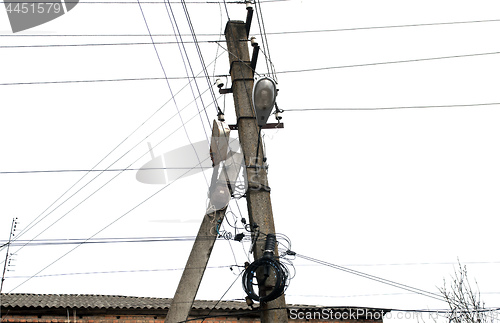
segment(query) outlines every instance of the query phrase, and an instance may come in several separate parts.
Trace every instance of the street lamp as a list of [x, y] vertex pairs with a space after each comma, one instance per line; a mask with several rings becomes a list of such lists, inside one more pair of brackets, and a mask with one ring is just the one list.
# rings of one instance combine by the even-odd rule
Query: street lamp
[[252, 99], [257, 119], [257, 123], [260, 128], [266, 125], [268, 119], [275, 104], [277, 93], [277, 89], [276, 82], [272, 79], [266, 76], [264, 76], [255, 81], [252, 94]]

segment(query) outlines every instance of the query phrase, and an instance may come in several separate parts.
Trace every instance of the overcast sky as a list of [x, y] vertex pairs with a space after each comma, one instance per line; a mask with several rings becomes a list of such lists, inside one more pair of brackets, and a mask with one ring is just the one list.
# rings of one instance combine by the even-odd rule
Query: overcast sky
[[[276, 231], [288, 237], [297, 253], [435, 293], [456, 267], [457, 259], [467, 265], [470, 278], [477, 280], [487, 307], [500, 307], [499, 257], [497, 247], [500, 182], [498, 137], [500, 54], [498, 42], [500, 4], [496, 1], [290, 1], [262, 1], [261, 7], [269, 52], [265, 52], [276, 70], [279, 92], [277, 103], [283, 112], [284, 130], [264, 130]], [[82, 2], [60, 18], [13, 35], [5, 9], [0, 9], [0, 99], [0, 172], [140, 168], [154, 157], [208, 138], [216, 111], [208, 88], [218, 74], [225, 83], [229, 67], [223, 32], [227, 20], [245, 20], [246, 12], [244, 4], [186, 4], [210, 79], [199, 78], [194, 88], [189, 87], [183, 62], [188, 61], [195, 75], [203, 70], [180, 3], [172, 3], [173, 15], [185, 42], [186, 57], [170, 35], [174, 33], [165, 3], [130, 3]], [[7, 240], [13, 216], [19, 218], [18, 233], [29, 228], [19, 239], [68, 239], [196, 236], [206, 205], [211, 169], [166, 185], [143, 184], [136, 180], [136, 171], [31, 173], [0, 174], [0, 240]], [[182, 241], [72, 245], [12, 247], [14, 263], [7, 273], [3, 291], [22, 293], [75, 293], [162, 297], [173, 297], [193, 240]], [[286, 293], [287, 303], [381, 307], [401, 309], [447, 308], [445, 303], [301, 259], [295, 259], [295, 274]], [[197, 298], [218, 300], [238, 277], [238, 266], [251, 259], [248, 243], [221, 241], [217, 242]], [[220, 96], [215, 96], [229, 123], [236, 123], [231, 94]], [[230, 201], [228, 220], [248, 218], [244, 199]], [[243, 299], [245, 295], [238, 279], [223, 299]], [[260, 54], [257, 73], [268, 74], [266, 55]], [[263, 43], [256, 16], [250, 33]], [[191, 104], [198, 91], [204, 95]], [[296, 111], [305, 109], [331, 109], [318, 111]], [[225, 230], [235, 232], [226, 221]], [[157, 45], [153, 47], [148, 29]]]

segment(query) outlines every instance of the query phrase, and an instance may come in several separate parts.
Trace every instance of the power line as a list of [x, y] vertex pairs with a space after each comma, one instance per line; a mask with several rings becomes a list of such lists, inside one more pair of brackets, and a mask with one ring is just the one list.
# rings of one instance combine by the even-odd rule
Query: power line
[[38, 170], [16, 171], [0, 171], [0, 174], [27, 174], [50, 173], [61, 173], [84, 172], [113, 172], [136, 171], [160, 170], [179, 169], [207, 169], [204, 167], [200, 166], [198, 167], [168, 167], [146, 168], [129, 168], [107, 169], [71, 169], [49, 170]]
[[[165, 7], [172, 29], [174, 32], [177, 45], [183, 64], [185, 72], [187, 76], [194, 75], [193, 69], [184, 41], [181, 33], [170, 1], [168, 1], [168, 7], [165, 1]], [[200, 93], [200, 88], [196, 79], [194, 79], [194, 85], [199, 95], [197, 97], [194, 91], [193, 86], [189, 84], [196, 108], [199, 114], [200, 119], [207, 142], [209, 142], [209, 140], [203, 119], [198, 104], [198, 99], [199, 99], [208, 122], [209, 125], [210, 122], [204, 102]], [[213, 103], [217, 110], [217, 101], [213, 93], [213, 89], [210, 83], [208, 83], [208, 88], [213, 99]], [[191, 35], [196, 46], [198, 49], [198, 41], [196, 37], [194, 37], [194, 32], [191, 25], [190, 28]], [[206, 77], [206, 71], [207, 65], [202, 61], [202, 69], [201, 73]], [[184, 2], [182, 4], [186, 17], [188, 17]], [[207, 178], [205, 178], [207, 186], [209, 186]]]
[[500, 54], [500, 52], [489, 52], [485, 53], [479, 53], [471, 54], [455, 55], [438, 57], [424, 58], [403, 60], [393, 61], [380, 62], [370, 63], [357, 64], [336, 66], [324, 67], [313, 68], [292, 70], [276, 72], [277, 74], [296, 73], [308, 72], [321, 71], [333, 69], [350, 68], [372, 66], [383, 65], [403, 63], [409, 63], [426, 61], [439, 60], [460, 58], [473, 57], [491, 55], [495, 55]]
[[[15, 287], [10, 291], [10, 293], [38, 275], [42, 272], [56, 263], [78, 248], [82, 246], [85, 242], [90, 240], [114, 224], [138, 208], [160, 193], [167, 188], [177, 181], [177, 178], [171, 182], [165, 185], [145, 199], [106, 225], [86, 239], [81, 243], [78, 244], [74, 247], [47, 265]], [[80, 203], [77, 206], [81, 204], [98, 191], [104, 186], [102, 186], [95, 191]], [[189, 170], [183, 174], [183, 175], [189, 173]], [[65, 215], [72, 211], [70, 209]], [[105, 185], [110, 182], [108, 181]]]
[[295, 109], [287, 109], [282, 111], [287, 112], [296, 112], [317, 111], [358, 111], [387, 110], [410, 109], [417, 109], [440, 108], [463, 107], [493, 106], [496, 105], [500, 105], [500, 103], [473, 103], [471, 104], [464, 104], [442, 105], [415, 106], [386, 107], [372, 108], [325, 108]]
[[[150, 34], [0, 34], [0, 37], [150, 37]], [[156, 37], [173, 37], [177, 35], [173, 34], [156, 34], [152, 33], [151, 36]], [[207, 36], [214, 37], [224, 35], [219, 33], [205, 33], [207, 34], [202, 33], [197, 36]], [[189, 36], [189, 34], [180, 34], [183, 36]]]
[[[207, 315], [207, 317], [208, 317], [229, 291], [240, 277], [244, 271], [240, 271], [240, 272], [235, 279], [227, 289], [222, 295], [216, 303], [209, 311]], [[184, 322], [192, 321], [189, 319]], [[203, 323], [205, 319], [203, 319], [202, 322]]]
[[[164, 269], [160, 269], [126, 270], [104, 271], [83, 272], [53, 274], [39, 275], [33, 278], [35, 278], [59, 277], [64, 276], [87, 275], [106, 274], [110, 274], [133, 273], [149, 273], [156, 272], [175, 271], [179, 271], [185, 268], [165, 268]], [[205, 267], [208, 269], [214, 269], [229, 268], [236, 267], [236, 265], [226, 265], [222, 266], [211, 266]], [[23, 279], [28, 278], [31, 276], [9, 276], [9, 279]], [[197, 268], [192, 268], [195, 269]]]
[[[464, 309], [462, 304], [459, 304], [443, 295], [438, 294], [430, 292], [404, 284], [398, 283], [394, 281], [382, 278], [344, 267], [330, 263], [310, 257], [298, 254], [296, 254], [296, 257], [300, 258], [323, 265], [330, 267], [352, 274], [375, 281], [391, 286], [424, 296], [445, 302], [450, 305], [458, 306], [463, 311], [469, 312], [471, 310], [465, 307]], [[473, 310], [479, 312], [490, 312], [500, 310], [500, 308], [490, 308], [492, 309], [487, 309]], [[472, 305], [472, 309], [476, 306]], [[451, 312], [447, 309], [447, 313]]]
[[[48, 48], [69, 47], [85, 47], [108, 46], [130, 46], [147, 45], [151, 45], [151, 43], [142, 43], [136, 42], [138, 43], [129, 42], [131, 43], [98, 43], [76, 44], [54, 44], [32, 45], [6, 45], [0, 46], [0, 49], [23, 48]], [[174, 45], [178, 43], [171, 41], [169, 42], [155, 42], [156, 45]], [[200, 43], [217, 43], [217, 40], [210, 41], [209, 39], [205, 41], [197, 41]], [[187, 43], [196, 43], [193, 41], [188, 41]]]
[[327, 33], [334, 32], [355, 31], [362, 30], [385, 29], [399, 28], [418, 27], [436, 26], [445, 25], [467, 24], [482, 23], [500, 22], [500, 19], [490, 19], [488, 20], [477, 20], [467, 21], [447, 22], [425, 23], [412, 24], [396, 25], [380, 26], [358, 27], [347, 28], [331, 29], [310, 30], [294, 31], [270, 32], [266, 34], [271, 35], [281, 35], [292, 34], [315, 33]]
[[[0, 86], [19, 85], [34, 85], [53, 84], [57, 84], [80, 83], [89, 83], [112, 82], [135, 81], [150, 81], [165, 80], [165, 77], [143, 77], [141, 78], [132, 78], [110, 79], [83, 80], [74, 80], [52, 81], [43, 81], [23, 82], [1, 83], [0, 82]], [[183, 76], [185, 77], [167, 77], [168, 80], [179, 80], [194, 79], [190, 77]], [[201, 78], [204, 76], [196, 76], [195, 78]], [[220, 77], [225, 77], [228, 75], [220, 75]]]
[[[405, 60], [381, 62], [357, 64], [336, 66], [291, 70], [274, 72], [277, 74], [298, 73], [307, 72], [321, 71], [333, 69], [350, 68], [371, 66], [384, 65], [403, 63], [409, 63], [425, 61], [450, 59], [471, 57], [491, 55], [495, 55], [500, 54], [500, 52], [489, 52], [485, 53], [480, 53], [448, 56], [428, 58], [413, 59]], [[79, 83], [113, 82], [128, 81], [141, 81], [164, 80], [189, 79], [198, 78], [205, 78], [205, 76], [198, 76], [194, 77], [186, 76], [184, 77], [159, 77], [137, 78], [112, 79], [90, 80], [44, 81], [24, 82], [0, 83], [0, 86], [19, 85], [31, 85], [54, 84]], [[226, 77], [229, 75], [218, 75], [218, 77]]]
[[[165, 79], [167, 83], [167, 86], [172, 97], [173, 102], [177, 112], [177, 116], [179, 117], [187, 139], [189, 143], [192, 147], [200, 166], [202, 162], [192, 142], [188, 131], [186, 127], [178, 105], [168, 78], [157, 48], [154, 39], [151, 35], [151, 31], [148, 24], [146, 17], [141, 5], [141, 1], [137, 0], [142, 16], [149, 35], [150, 33], [151, 44], [152, 44]], [[194, 101], [198, 111], [198, 116], [200, 113], [197, 103], [196, 97]], [[203, 71], [207, 68], [203, 65]], [[189, 82], [189, 87], [191, 88], [191, 82]], [[196, 85], [197, 84], [196, 79], [194, 79]], [[166, 9], [166, 3], [164, 3], [165, 7]], [[203, 110], [206, 112], [205, 107]], [[201, 92], [199, 96], [201, 98]]]
[[17, 240], [13, 242], [3, 244], [0, 248], [8, 244], [11, 246], [18, 246], [22, 245], [26, 243], [27, 246], [50, 246], [61, 245], [84, 244], [105, 244], [128, 243], [139, 243], [164, 242], [193, 241], [197, 237], [191, 236], [178, 236], [176, 237], [156, 237], [122, 238], [108, 238], [86, 239], [43, 239], [21, 240]]
[[[63, 245], [86, 244], [105, 244], [128, 243], [145, 243], [168, 242], [189, 242], [195, 240], [197, 236], [173, 236], [171, 237], [153, 237], [121, 238], [107, 238], [85, 239], [41, 239], [21, 240], [17, 240], [12, 242], [6, 241], [0, 241], [0, 249], [10, 245], [11, 246], [54, 246]], [[201, 239], [213, 239], [213, 236], [198, 236]], [[218, 240], [228, 240], [221, 235]]]
[[438, 300], [446, 302], [446, 299], [441, 295], [406, 285], [365, 273], [344, 267], [306, 256], [300, 254], [296, 254], [296, 257], [304, 259], [313, 262], [326, 266], [330, 267], [352, 274], [375, 281], [391, 286], [408, 291], [414, 293]]
[[[120, 175], [123, 172], [120, 172], [105, 183], [70, 210], [33, 238], [32, 241], [76, 208]], [[52, 210], [36, 223], [21, 232], [17, 237], [18, 238], [31, 229], [56, 210], [102, 174], [100, 173], [77, 191]], [[127, 137], [98, 163], [93, 167], [95, 167], [99, 164], [106, 158], [133, 134], [149, 120], [173, 98], [172, 98], [163, 105]], [[113, 165], [134, 149], [141, 143], [148, 138], [148, 136], [155, 132], [166, 124], [176, 116], [174, 115], [157, 128], [133, 147], [111, 164], [108, 168]], [[31, 222], [30, 225], [39, 218], [51, 207], [58, 201], [72, 188], [85, 177], [89, 173], [87, 173], [56, 200]], [[184, 126], [180, 126], [159, 142], [155, 147], [159, 145], [177, 131]], [[126, 169], [136, 162], [149, 152], [146, 152], [129, 165]], [[193, 115], [186, 123], [195, 118], [197, 114]], [[182, 91], [187, 85], [177, 92], [176, 95]], [[18, 249], [19, 250], [26, 246], [26, 244]], [[181, 110], [182, 112], [190, 103]], [[174, 183], [172, 182], [168, 184]]]
[[[39, 218], [51, 207], [65, 195], [74, 187], [84, 178], [91, 172], [102, 162], [127, 140], [150, 120], [172, 100], [176, 96], [184, 90], [191, 82], [191, 80], [186, 84], [172, 97], [168, 100], [161, 106], [155, 111], [134, 130], [127, 136], [113, 149], [104, 157], [90, 170], [81, 178], [68, 189], [48, 207], [30, 223], [26, 229], [21, 231], [19, 235], [16, 236], [16, 240], [33, 227], [41, 221], [41, 220], [35, 224], [31, 228], [30, 225], [32, 224]], [[133, 149], [135, 148], [147, 138], [173, 119], [173, 116], [163, 123], [121, 157], [116, 160], [111, 164], [103, 171], [107, 171], [113, 165], [121, 159]], [[88, 183], [67, 199], [43, 218], [42, 220], [49, 215], [54, 211], [60, 206], [66, 202], [83, 188], [102, 174], [102, 172], [95, 177]], [[219, 57], [215, 57], [217, 58], [208, 65], [211, 65]], [[188, 107], [190, 103], [181, 110], [181, 111]], [[198, 74], [193, 77], [198, 77], [201, 72]], [[162, 142], [171, 135], [160, 141]], [[120, 172], [127, 169], [121, 169]]]
[[[133, 4], [131, 5], [137, 4], [136, 2], [126, 1], [74, 1], [68, 0], [64, 2], [67, 4], [126, 4]], [[190, 1], [187, 3], [194, 4], [220, 4], [223, 2], [217, 1]], [[140, 4], [164, 4], [164, 1], [144, 1]], [[244, 4], [244, 1], [227, 1], [228, 4]], [[44, 3], [61, 3], [58, 1], [44, 1]], [[288, 1], [286, 0], [267, 0], [264, 2], [283, 1]], [[15, 1], [4, 1], [4, 3], [20, 3]], [[172, 1], [172, 3], [178, 4], [183, 3], [180, 1]]]
[[[268, 32], [265, 34], [270, 35], [304, 34], [311, 33], [323, 33], [338, 32], [364, 30], [383, 29], [397, 28], [420, 27], [445, 25], [466, 24], [500, 22], [500, 19], [491, 19], [487, 20], [476, 20], [468, 21], [446, 22], [427, 23], [409, 24], [399, 25], [379, 26], [357, 27], [347, 28], [329, 29], [307, 30], [286, 31]], [[0, 37], [149, 37], [149, 34], [0, 34]], [[223, 33], [198, 33], [197, 36], [209, 36], [213, 37], [218, 36], [223, 36]], [[170, 37], [175, 36], [175, 34], [150, 34], [155, 37]], [[261, 0], [260, 3], [269, 2], [269, 1]], [[181, 36], [189, 36], [189, 34], [181, 34]], [[285, 2], [289, 0], [281, 0]], [[225, 2], [217, 2], [221, 4]], [[130, 2], [130, 4], [136, 4], [134, 3]]]

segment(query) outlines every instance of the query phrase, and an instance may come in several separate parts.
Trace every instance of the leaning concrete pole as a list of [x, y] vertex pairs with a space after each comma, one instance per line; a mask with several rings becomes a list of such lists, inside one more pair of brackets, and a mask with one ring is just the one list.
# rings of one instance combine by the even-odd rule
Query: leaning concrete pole
[[[275, 233], [274, 223], [267, 174], [264, 168], [262, 158], [263, 154], [259, 130], [252, 105], [253, 73], [249, 56], [247, 31], [245, 21], [229, 21], [226, 26], [225, 34], [229, 56], [233, 96], [236, 113], [240, 145], [243, 151], [246, 168], [246, 177], [248, 181], [248, 189], [246, 195], [249, 218], [251, 226], [258, 225], [261, 234]], [[288, 322], [285, 298], [282, 294], [279, 298], [269, 302], [260, 304], [261, 314], [261, 323], [281, 323]], [[264, 251], [264, 239], [259, 239], [254, 246], [254, 259], [262, 258]], [[259, 293], [264, 296], [266, 286], [259, 286]]]
[[183, 322], [187, 320], [206, 268], [217, 237], [214, 231], [214, 227], [218, 221], [222, 221], [225, 215], [226, 208], [205, 215], [202, 222], [181, 278], [175, 294], [167, 314], [165, 323], [174, 323]]

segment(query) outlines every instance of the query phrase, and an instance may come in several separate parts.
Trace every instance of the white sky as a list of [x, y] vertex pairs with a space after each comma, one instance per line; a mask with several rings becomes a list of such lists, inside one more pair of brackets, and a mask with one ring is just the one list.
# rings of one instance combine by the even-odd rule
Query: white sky
[[[363, 111], [338, 111], [284, 112], [285, 130], [265, 130], [265, 135], [273, 209], [277, 231], [290, 237], [293, 251], [435, 293], [451, 274], [458, 258], [467, 265], [470, 276], [478, 281], [486, 306], [499, 307], [497, 228], [500, 153], [498, 149], [500, 105]], [[114, 168], [139, 168], [150, 160], [148, 141], [157, 155], [207, 138], [215, 112], [209, 95], [202, 96], [208, 112], [199, 116], [189, 87], [175, 98], [184, 121], [194, 118], [171, 136], [182, 125], [174, 104], [168, 86], [165, 80], [25, 85], [5, 85], [9, 83], [163, 77], [163, 73], [152, 45], [5, 48], [16, 45], [78, 44], [150, 42], [149, 37], [44, 37], [40, 35], [91, 35], [148, 34], [138, 3], [124, 4], [79, 3], [72, 11], [53, 21], [12, 36], [6, 12], [0, 8], [0, 84], [0, 171], [90, 169], [110, 153], [95, 169]], [[277, 72], [496, 52], [500, 21], [476, 23], [275, 35], [280, 32], [489, 20], [499, 19], [500, 5], [497, 1], [290, 1], [262, 3], [272, 62]], [[12, 218], [18, 216], [22, 230], [38, 217], [43, 220], [20, 239], [31, 239], [44, 230], [38, 239], [89, 238], [112, 222], [120, 219], [96, 236], [101, 238], [124, 237], [195, 236], [205, 210], [207, 185], [202, 173], [174, 183], [138, 207], [134, 208], [162, 187], [137, 182], [134, 170], [123, 173], [92, 196], [93, 192], [119, 173], [103, 173], [74, 196], [67, 199], [98, 173], [88, 175], [52, 206], [84, 173], [0, 174], [0, 239], [7, 239]], [[500, 55], [489, 55], [278, 74], [279, 94], [277, 103], [281, 109], [346, 108], [353, 109], [499, 103]], [[185, 264], [192, 242], [84, 245], [56, 261], [75, 246], [28, 246], [16, 252], [14, 271], [8, 271], [3, 292], [108, 294], [136, 296], [173, 297], [180, 275]], [[408, 309], [447, 308], [443, 303], [296, 258], [296, 275], [286, 293], [287, 303], [383, 307]], [[228, 18], [224, 7], [216, 4], [187, 4], [197, 34], [216, 34], [222, 32]], [[197, 297], [201, 299], [219, 299], [237, 276], [226, 267], [208, 269]], [[238, 242], [217, 241], [209, 266], [242, 265], [248, 255]], [[164, 4], [142, 4], [152, 34], [173, 33]], [[186, 76], [176, 44], [156, 45], [167, 77]], [[229, 70], [227, 54], [216, 43], [200, 43], [206, 64], [221, 56], [208, 70], [211, 75], [226, 75]], [[231, 94], [218, 99], [221, 108], [226, 107], [227, 123], [235, 123]], [[230, 19], [245, 20], [245, 5], [228, 4]], [[223, 299], [245, 298], [239, 279]], [[186, 45], [195, 74], [202, 70], [192, 43]], [[179, 4], [173, 4], [178, 25], [187, 34], [186, 19]], [[169, 81], [174, 94], [187, 83], [185, 79]], [[138, 270], [128, 273], [69, 275], [62, 274]], [[267, 71], [262, 53], [257, 69], [260, 74]], [[260, 38], [256, 16], [250, 33]], [[199, 40], [219, 41], [219, 36], [199, 36]], [[173, 37], [155, 37], [155, 42], [173, 42]], [[199, 79], [200, 92], [207, 90], [207, 81]], [[246, 205], [243, 199], [237, 202], [246, 218]], [[152, 135], [148, 135], [172, 116], [171, 120]], [[239, 215], [235, 200], [229, 206]], [[25, 280], [55, 262], [36, 277]], [[142, 123], [163, 106], [147, 123]]]

